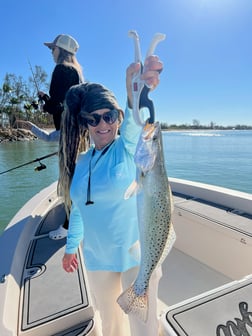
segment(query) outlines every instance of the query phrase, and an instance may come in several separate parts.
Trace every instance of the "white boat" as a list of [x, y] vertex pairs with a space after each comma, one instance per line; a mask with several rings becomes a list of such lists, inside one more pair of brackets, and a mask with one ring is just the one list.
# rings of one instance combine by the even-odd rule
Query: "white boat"
[[[252, 335], [252, 195], [232, 190], [199, 183], [171, 178], [170, 182], [173, 193], [175, 206], [173, 220], [177, 238], [175, 245], [163, 264], [163, 276], [160, 281], [159, 296], [160, 334], [172, 336], [182, 335], [201, 336]], [[78, 252], [80, 267], [76, 273], [68, 274], [62, 269], [61, 262], [64, 251], [65, 240], [52, 241], [48, 237], [48, 232], [57, 227], [64, 219], [64, 212], [62, 204], [56, 195], [56, 182], [29, 200], [12, 220], [0, 237], [0, 336], [18, 336], [83, 335], [96, 336], [100, 334], [97, 329], [82, 257], [81, 248]]]

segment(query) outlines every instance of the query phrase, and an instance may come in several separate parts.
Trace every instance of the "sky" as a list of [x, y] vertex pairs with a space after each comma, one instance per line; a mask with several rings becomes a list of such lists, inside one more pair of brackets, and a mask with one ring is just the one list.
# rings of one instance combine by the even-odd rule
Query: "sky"
[[55, 65], [49, 49], [42, 42], [51, 42], [59, 34], [70, 34], [77, 40], [80, 46], [77, 57], [82, 66], [86, 80], [103, 83], [115, 93], [120, 104], [124, 108], [126, 103], [125, 72], [128, 65], [134, 61], [134, 40], [127, 35], [130, 30], [136, 30], [140, 39], [142, 55], [144, 59], [151, 40], [155, 33], [160, 32], [166, 34], [166, 39], [158, 44], [155, 52], [164, 63], [164, 69], [160, 76], [160, 83], [156, 90], [150, 93], [149, 97], [153, 100], [156, 113], [156, 120], [170, 124], [192, 124], [195, 119], [203, 125], [213, 123], [224, 126], [241, 124], [252, 125], [252, 0], [94, 0], [77, 0], [45, 1], [27, 0], [19, 1], [13, 0], [1, 1], [1, 48], [0, 85], [2, 85], [6, 73], [12, 73], [28, 80], [31, 75], [28, 59], [33, 67], [40, 66], [46, 71], [50, 82], [51, 73]]

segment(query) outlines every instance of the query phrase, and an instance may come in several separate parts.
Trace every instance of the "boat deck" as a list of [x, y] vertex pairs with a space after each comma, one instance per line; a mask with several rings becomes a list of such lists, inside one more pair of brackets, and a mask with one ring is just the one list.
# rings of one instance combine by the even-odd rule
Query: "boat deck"
[[[84, 271], [81, 267], [76, 273], [70, 275], [63, 271], [61, 264], [61, 259], [64, 253], [65, 239], [54, 241], [48, 238], [48, 232], [56, 228], [59, 224], [64, 222], [65, 214], [63, 204], [59, 204], [51, 209], [41, 220], [31, 244], [26, 261], [25, 271], [22, 276], [22, 281], [24, 290], [22, 297], [23, 312], [22, 317], [22, 329], [26, 330], [58, 319], [64, 316], [64, 321], [68, 315], [74, 312], [76, 316], [76, 324], [78, 327], [82, 320], [82, 314], [87, 313], [86, 320], [92, 320], [92, 312], [86, 308], [88, 307], [88, 301]], [[174, 247], [164, 262], [162, 267], [163, 275], [160, 281], [159, 292], [159, 310], [160, 315], [172, 305], [230, 282], [232, 279], [224, 275], [189, 255], [183, 252], [178, 248]], [[181, 198], [177, 196], [174, 204], [181, 204]], [[79, 260], [82, 260], [81, 252], [79, 251]], [[179, 234], [177, 239], [180, 240]]]
[[[64, 253], [65, 239], [54, 241], [48, 238], [48, 232], [58, 226], [60, 222], [64, 223], [64, 209], [61, 203], [55, 207], [42, 219], [37, 231], [30, 247], [22, 282], [24, 286], [23, 302], [22, 329], [27, 330], [32, 327], [38, 326], [62, 317], [66, 318], [70, 314], [74, 312], [76, 316], [76, 325], [75, 327], [78, 331], [82, 320], [82, 315], [86, 314], [86, 320], [92, 320], [92, 311], [88, 310], [89, 303], [88, 301], [84, 270], [81, 268], [76, 272], [70, 275], [63, 271], [61, 264], [61, 259]], [[231, 279], [204, 264], [198, 260], [174, 247], [164, 262], [163, 267], [163, 275], [160, 281], [159, 292], [159, 313], [160, 315], [166, 311], [169, 306], [200, 294], [225, 284], [231, 281]], [[81, 253], [79, 250], [78, 259], [82, 260]], [[86, 324], [82, 327], [88, 329], [91, 327]]]
[[[0, 264], [0, 300], [2, 304], [0, 308], [0, 330], [3, 335], [33, 336], [52, 335], [97, 335], [94, 329], [94, 312], [89, 297], [88, 285], [86, 281], [85, 268], [81, 266], [78, 271], [70, 275], [63, 271], [61, 261], [64, 252], [65, 240], [54, 241], [49, 239], [48, 233], [64, 222], [65, 214], [63, 206], [56, 197], [56, 184], [49, 187], [33, 198], [14, 218], [0, 238], [0, 254], [5, 257]], [[252, 216], [245, 211], [216, 204], [211, 201], [174, 192], [174, 200], [175, 204], [173, 222], [177, 238], [174, 246], [162, 265], [163, 275], [160, 281], [159, 292], [159, 313], [163, 316], [172, 307], [222, 286], [252, 273], [251, 257], [252, 253]], [[83, 264], [81, 247], [78, 252], [78, 257], [81, 265]], [[18, 325], [18, 332], [10, 333], [12, 327], [16, 329]]]
[[219, 286], [221, 286], [231, 281], [231, 279], [209, 267], [190, 256], [189, 256], [175, 248], [174, 247], [164, 262], [162, 267], [163, 275], [160, 281], [159, 290], [159, 297], [162, 302], [168, 306], [169, 306], [195, 296]]

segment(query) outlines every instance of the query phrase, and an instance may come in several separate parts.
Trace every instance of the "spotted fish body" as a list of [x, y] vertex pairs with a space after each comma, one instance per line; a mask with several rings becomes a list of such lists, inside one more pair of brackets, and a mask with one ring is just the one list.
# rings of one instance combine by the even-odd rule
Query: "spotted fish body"
[[[164, 163], [164, 159], [160, 123], [146, 125], [141, 133], [135, 154], [135, 161], [137, 169], [137, 174], [136, 179], [137, 185], [133, 188], [137, 188], [137, 201], [138, 217], [140, 237], [141, 259], [139, 271], [137, 277], [132, 286], [120, 295], [117, 301], [125, 313], [137, 315], [142, 320], [146, 322], [148, 317], [148, 290], [150, 277], [153, 272], [163, 261], [169, 252], [176, 238], [172, 225], [171, 218], [173, 206], [172, 201], [172, 197]], [[127, 192], [126, 199], [134, 192], [131, 185]]]

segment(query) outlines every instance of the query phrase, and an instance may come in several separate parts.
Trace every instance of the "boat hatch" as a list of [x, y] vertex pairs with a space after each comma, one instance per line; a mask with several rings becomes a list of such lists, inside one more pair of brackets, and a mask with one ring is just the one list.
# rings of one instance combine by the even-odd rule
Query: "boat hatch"
[[164, 335], [175, 336], [175, 335], [186, 336], [204, 336], [241, 335], [252, 335], [252, 275], [241, 280], [232, 282], [227, 285], [218, 288], [205, 294], [180, 303], [170, 308], [164, 317], [162, 326], [164, 330]]

